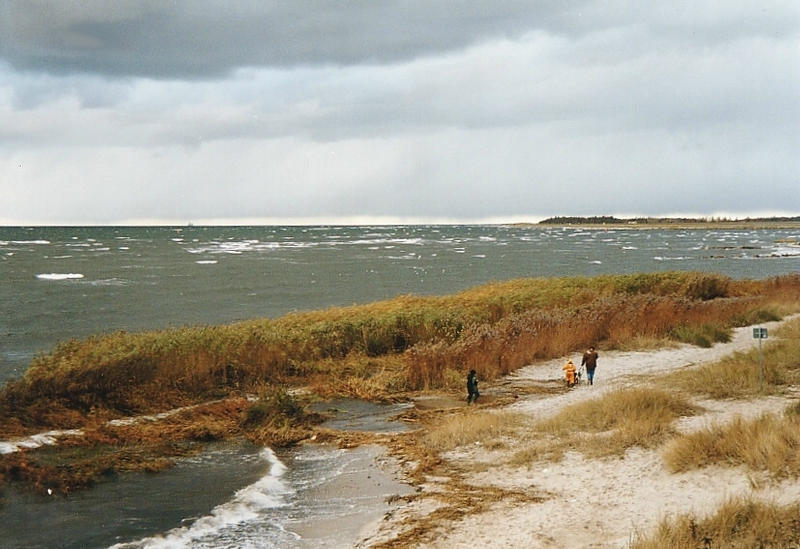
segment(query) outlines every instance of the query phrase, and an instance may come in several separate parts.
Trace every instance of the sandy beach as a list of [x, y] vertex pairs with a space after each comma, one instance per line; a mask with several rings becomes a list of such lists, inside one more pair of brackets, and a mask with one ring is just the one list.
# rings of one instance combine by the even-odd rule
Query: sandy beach
[[[443, 456], [445, 462], [469, 472], [465, 481], [479, 493], [496, 488], [533, 495], [528, 500], [496, 501], [478, 511], [437, 521], [423, 536], [408, 536], [408, 529], [443, 505], [436, 495], [448, 492], [448, 478], [429, 478], [416, 488], [423, 494], [385, 517], [370, 536], [360, 542], [357, 547], [398, 546], [445, 548], [473, 547], [612, 548], [627, 547], [636, 534], [650, 533], [664, 517], [685, 513], [710, 514], [731, 497], [746, 496], [779, 504], [800, 501], [800, 479], [794, 478], [778, 481], [740, 467], [711, 467], [678, 474], [669, 473], [662, 462], [661, 449], [648, 450], [637, 447], [628, 450], [623, 457], [590, 459], [571, 451], [560, 462], [542, 461], [521, 468], [508, 465], [510, 456], [528, 442], [518, 439], [498, 448], [486, 448], [479, 443], [457, 448]], [[532, 422], [552, 415], [570, 404], [601, 395], [607, 391], [645, 383], [649, 378], [677, 369], [694, 367], [758, 345], [750, 327], [736, 329], [732, 341], [704, 349], [683, 344], [675, 348], [638, 352], [602, 351], [593, 386], [582, 384], [569, 391], [551, 395], [523, 393], [526, 386], [559, 381], [565, 357], [533, 364], [483, 388], [485, 396], [518, 390], [519, 398], [501, 410], [521, 413]], [[766, 413], [780, 413], [799, 395], [796, 386], [787, 395], [741, 400], [700, 400], [692, 402], [703, 408], [699, 414], [678, 420], [676, 427], [679, 432], [691, 432], [711, 424], [728, 422], [737, 416], [749, 418]], [[764, 324], [772, 333], [779, 323]], [[493, 413], [499, 408], [487, 406], [484, 413]]]

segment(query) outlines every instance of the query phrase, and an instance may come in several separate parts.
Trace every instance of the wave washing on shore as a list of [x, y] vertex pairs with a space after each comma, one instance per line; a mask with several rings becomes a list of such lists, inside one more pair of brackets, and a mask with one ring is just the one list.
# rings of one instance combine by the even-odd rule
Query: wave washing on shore
[[296, 542], [299, 537], [287, 531], [284, 525], [269, 516], [269, 511], [276, 508], [289, 506], [288, 498], [294, 491], [283, 478], [287, 469], [270, 448], [264, 448], [259, 455], [269, 466], [269, 472], [256, 482], [237, 491], [231, 500], [217, 506], [208, 515], [198, 518], [191, 525], [173, 529], [163, 535], [145, 538], [134, 542], [115, 544], [112, 549], [134, 549], [138, 548], [159, 549], [168, 549], [196, 547], [287, 547], [289, 543]]
[[[371, 445], [347, 450], [324, 444], [307, 444], [277, 451], [244, 443], [216, 443], [200, 455], [179, 459], [174, 467], [156, 475], [140, 473], [121, 475], [86, 490], [65, 496], [43, 496], [18, 491], [12, 487], [0, 494], [0, 508], [7, 520], [0, 522], [0, 546], [6, 549], [52, 548], [79, 549], [112, 547], [116, 549], [231, 549], [245, 547], [275, 547], [298, 549], [350, 547], [363, 537], [364, 527], [380, 519], [390, 508], [388, 497], [410, 493], [411, 488], [396, 481], [380, 464], [383, 449]], [[336, 416], [324, 425], [329, 428], [384, 432], [406, 429], [404, 424], [388, 420], [405, 407], [401, 405], [379, 405], [344, 399], [318, 405], [320, 409]], [[56, 435], [45, 438], [46, 433], [30, 438], [41, 444], [57, 444]], [[153, 416], [143, 416], [119, 421], [150, 421]]]

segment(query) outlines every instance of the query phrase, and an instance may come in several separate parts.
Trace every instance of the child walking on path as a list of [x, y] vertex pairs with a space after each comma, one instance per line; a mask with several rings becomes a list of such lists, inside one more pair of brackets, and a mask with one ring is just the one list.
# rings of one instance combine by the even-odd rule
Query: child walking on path
[[574, 386], [576, 381], [576, 369], [574, 364], [570, 358], [562, 368], [565, 373], [565, 379], [568, 387]]
[[469, 373], [467, 377], [467, 389], [468, 393], [467, 402], [469, 404], [477, 401], [477, 400], [480, 395], [478, 389], [478, 382], [476, 376], [476, 372], [473, 368]]

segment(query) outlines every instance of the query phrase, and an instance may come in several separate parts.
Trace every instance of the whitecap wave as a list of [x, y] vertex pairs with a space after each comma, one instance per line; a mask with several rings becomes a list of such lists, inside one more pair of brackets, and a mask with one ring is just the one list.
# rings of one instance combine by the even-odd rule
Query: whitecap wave
[[76, 279], [80, 279], [84, 278], [84, 275], [80, 273], [42, 273], [36, 275], [36, 279], [47, 280], [61, 280]]
[[207, 515], [199, 518], [189, 525], [175, 528], [164, 534], [146, 538], [131, 542], [113, 545], [110, 549], [172, 549], [205, 546], [204, 542], [227, 538], [232, 540], [237, 539], [236, 530], [247, 523], [264, 522], [266, 513], [271, 509], [289, 505], [287, 497], [294, 492], [283, 479], [287, 469], [270, 448], [264, 448], [258, 456], [270, 464], [269, 472], [256, 482], [237, 491], [231, 500], [217, 506]]
[[52, 243], [47, 240], [12, 240], [10, 241], [0, 241], [0, 245], [4, 245], [3, 246], [11, 244], [14, 245], [48, 245]]

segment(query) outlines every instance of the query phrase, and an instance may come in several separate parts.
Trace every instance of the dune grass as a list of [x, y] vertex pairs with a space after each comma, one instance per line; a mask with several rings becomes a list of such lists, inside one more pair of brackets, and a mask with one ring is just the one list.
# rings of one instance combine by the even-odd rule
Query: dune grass
[[73, 426], [95, 413], [126, 414], [153, 411], [243, 392], [257, 392], [267, 385], [310, 385], [327, 394], [335, 393], [381, 399], [406, 392], [459, 385], [464, 371], [475, 368], [482, 379], [493, 379], [540, 358], [555, 357], [598, 341], [611, 346], [639, 337], [664, 338], [678, 326], [725, 325], [781, 302], [800, 306], [800, 274], [761, 281], [737, 281], [715, 274], [670, 272], [646, 274], [514, 280], [489, 284], [449, 296], [435, 297], [404, 296], [366, 305], [335, 308], [219, 326], [198, 326], [137, 333], [117, 332], [61, 343], [52, 351], [36, 357], [22, 379], [6, 385], [0, 393], [0, 424], [5, 432], [21, 431], [39, 426]]
[[453, 414], [442, 418], [428, 426], [423, 437], [423, 443], [429, 448], [437, 452], [446, 452], [462, 446], [479, 443], [484, 447], [496, 447], [505, 443], [509, 438], [520, 434], [523, 423], [524, 416], [511, 412], [488, 413], [482, 410], [467, 410], [466, 412]]
[[795, 404], [782, 418], [769, 413], [748, 421], [738, 417], [731, 422], [723, 425], [714, 425], [700, 431], [680, 436], [670, 443], [664, 454], [664, 460], [671, 472], [681, 472], [715, 464], [736, 466], [743, 465], [754, 471], [765, 471], [777, 477], [800, 476], [800, 404]]
[[783, 506], [749, 500], [739, 499], [728, 501], [710, 517], [700, 519], [690, 515], [682, 515], [674, 519], [665, 519], [651, 536], [638, 536], [630, 545], [631, 549], [660, 549], [665, 548], [680, 549], [715, 548], [788, 548], [800, 546], [800, 503]]
[[597, 398], [568, 406], [552, 417], [534, 424], [531, 429], [531, 436], [537, 443], [515, 453], [511, 460], [513, 465], [526, 465], [541, 459], [560, 460], [568, 449], [581, 452], [591, 457], [620, 456], [630, 447], [654, 448], [662, 444], [666, 439], [674, 434], [673, 422], [680, 417], [694, 414], [697, 410], [683, 397], [663, 390], [648, 388], [633, 388], [618, 390]]
[[[752, 397], [762, 392], [762, 379], [759, 373], [759, 349], [754, 349], [745, 353], [736, 353], [709, 365], [674, 372], [659, 378], [662, 387], [675, 387], [687, 392], [715, 399]], [[768, 394], [781, 392], [789, 385], [800, 383], [800, 318], [786, 323], [780, 330], [772, 333], [762, 348], [763, 378], [763, 392]]]

